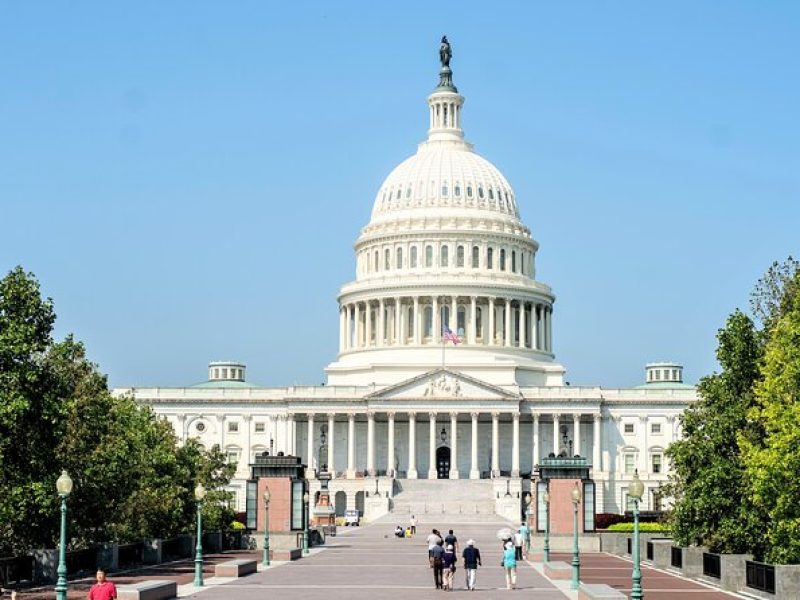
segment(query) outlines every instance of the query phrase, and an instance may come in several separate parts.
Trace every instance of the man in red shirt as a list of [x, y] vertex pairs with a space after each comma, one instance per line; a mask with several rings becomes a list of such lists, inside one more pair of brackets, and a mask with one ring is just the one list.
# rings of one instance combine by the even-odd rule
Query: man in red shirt
[[117, 591], [114, 583], [106, 580], [106, 572], [102, 569], [98, 569], [96, 575], [97, 583], [93, 585], [88, 594], [88, 600], [115, 600], [117, 597]]

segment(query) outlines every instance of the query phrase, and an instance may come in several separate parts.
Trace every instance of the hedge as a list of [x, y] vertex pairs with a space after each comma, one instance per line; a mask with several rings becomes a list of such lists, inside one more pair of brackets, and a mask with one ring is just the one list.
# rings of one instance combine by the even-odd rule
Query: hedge
[[[661, 523], [645, 522], [647, 523], [640, 523], [639, 528], [640, 532], [649, 533], [669, 533], [670, 530], [668, 525]], [[634, 527], [634, 523], [616, 523], [608, 527], [606, 531], [613, 532], [633, 532]]]

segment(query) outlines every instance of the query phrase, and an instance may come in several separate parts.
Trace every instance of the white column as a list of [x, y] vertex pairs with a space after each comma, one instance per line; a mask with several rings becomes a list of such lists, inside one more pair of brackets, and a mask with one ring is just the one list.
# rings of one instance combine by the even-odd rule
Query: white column
[[450, 412], [451, 434], [451, 462], [449, 474], [449, 479], [459, 479], [458, 460], [457, 434], [458, 414], [457, 412]]
[[[244, 452], [243, 451], [245, 461], [244, 465], [245, 470], [251, 460], [252, 452], [252, 443], [251, 439], [252, 431], [252, 415], [248, 414], [243, 415], [243, 421], [246, 428], [246, 448]], [[242, 465], [242, 461], [240, 460], [240, 465]]]
[[477, 310], [477, 299], [474, 295], [470, 299], [470, 314], [469, 329], [468, 333], [467, 340], [469, 344], [476, 344]]
[[295, 450], [294, 437], [294, 426], [295, 422], [294, 419], [294, 415], [291, 413], [287, 415], [286, 424], [286, 451], [288, 455], [295, 456], [296, 454]]
[[409, 428], [408, 432], [409, 438], [408, 453], [408, 464], [407, 479], [417, 479], [418, 475], [416, 467], [416, 417], [415, 413], [408, 413], [409, 423]]
[[402, 309], [401, 301], [401, 297], [396, 297], [395, 300], [394, 311], [395, 309], [395, 344], [399, 346], [402, 344], [403, 337], [402, 333], [402, 320], [401, 318], [402, 314], [401, 307]]
[[559, 454], [559, 436], [560, 414], [553, 414], [553, 451], [556, 456], [560, 455]]
[[516, 411], [512, 416], [512, 460], [511, 477], [519, 477], [520, 449], [519, 424], [520, 414]]
[[345, 344], [345, 328], [346, 330], [345, 319], [346, 312], [344, 307], [340, 306], [340, 318], [339, 341], [339, 351], [340, 353], [344, 351], [346, 347]]
[[436, 420], [437, 414], [433, 412], [429, 412], [429, 462], [428, 479], [437, 479], [436, 449]]
[[639, 426], [637, 434], [639, 450], [639, 456], [638, 467], [640, 477], [645, 478], [648, 473], [648, 457], [647, 434], [647, 415], [639, 415]]
[[520, 310], [519, 325], [519, 347], [524, 348], [527, 346], [526, 337], [526, 303], [521, 299], [519, 310]]
[[495, 298], [490, 296], [489, 301], [489, 338], [488, 345], [494, 345], [495, 341]]
[[378, 329], [377, 346], [384, 346], [386, 338], [385, 323], [384, 315], [385, 311], [385, 303], [383, 298], [379, 299], [378, 316]]
[[601, 439], [602, 415], [598, 413], [594, 415], [593, 455], [592, 468], [593, 472], [602, 471], [601, 458]]
[[499, 466], [499, 412], [492, 412], [492, 446], [491, 459], [492, 477], [496, 477], [499, 476], [500, 467]]
[[348, 413], [348, 449], [347, 453], [348, 459], [347, 474], [347, 478], [351, 479], [355, 478], [355, 413]]
[[390, 412], [387, 414], [388, 418], [388, 431], [387, 442], [388, 446], [386, 474], [392, 477], [396, 477], [395, 466], [395, 412]]
[[532, 336], [531, 344], [532, 348], [537, 350], [541, 348], [539, 337], [540, 330], [539, 325], [537, 310], [537, 304], [533, 304], [532, 307], [531, 321], [532, 321]]
[[507, 348], [512, 345], [512, 326], [511, 303], [510, 299], [506, 299], [505, 308], [505, 327], [504, 338], [505, 336], [504, 344]]
[[547, 322], [546, 320], [547, 326], [546, 330], [547, 338], [547, 348], [548, 352], [553, 352], [552, 329], [552, 308], [548, 308], [547, 311]]
[[345, 348], [350, 349], [352, 345], [352, 332], [351, 313], [351, 309], [350, 305], [345, 305]]
[[420, 344], [420, 336], [421, 326], [419, 306], [419, 297], [415, 296], [413, 299], [413, 342], [416, 346]]
[[450, 313], [449, 326], [452, 331], [457, 334], [458, 330], [457, 309], [457, 298], [454, 294], [451, 299], [451, 309]]
[[437, 345], [440, 341], [441, 333], [441, 318], [439, 306], [438, 301], [438, 297], [434, 296], [432, 299], [432, 318], [433, 322], [432, 331], [432, 343]]
[[369, 347], [372, 343], [372, 323], [373, 319], [372, 317], [371, 302], [367, 301], [365, 304], [365, 339], [364, 346]]
[[367, 418], [367, 473], [371, 476], [375, 476], [376, 471], [375, 466], [375, 416], [373, 411], [367, 411]]
[[354, 323], [353, 323], [355, 335], [354, 346], [356, 349], [360, 348], [361, 343], [360, 336], [361, 327], [360, 326], [360, 306], [358, 302], [356, 302], [354, 308]]
[[540, 462], [539, 439], [539, 415], [534, 412], [533, 417], [532, 444], [532, 466], [534, 467]]
[[335, 455], [334, 450], [335, 434], [335, 413], [329, 413], [328, 418], [327, 444], [328, 448], [327, 468], [330, 473], [335, 477], [336, 472], [335, 467]]
[[475, 412], [471, 412], [471, 450], [470, 479], [480, 479], [480, 472], [478, 468], [478, 419], [479, 413]]
[[314, 421], [315, 417], [313, 413], [308, 413], [307, 418], [307, 467], [313, 471], [314, 467], [313, 461], [314, 457]]
[[581, 455], [580, 448], [580, 413], [573, 413], [573, 455]]

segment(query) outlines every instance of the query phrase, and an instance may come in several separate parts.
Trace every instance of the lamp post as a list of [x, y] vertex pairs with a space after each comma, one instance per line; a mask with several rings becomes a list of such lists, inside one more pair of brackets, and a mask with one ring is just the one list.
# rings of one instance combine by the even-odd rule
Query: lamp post
[[526, 539], [526, 553], [529, 554], [530, 553], [531, 539], [530, 510], [532, 497], [529, 492], [525, 497], [525, 516], [526, 514], [525, 524], [527, 532]]
[[304, 524], [303, 547], [303, 554], [308, 556], [309, 552], [309, 513], [310, 509], [309, 500], [309, 493], [306, 491], [303, 496], [304, 509]]
[[644, 485], [638, 475], [638, 470], [636, 470], [628, 490], [628, 496], [634, 503], [634, 525], [632, 554], [633, 564], [632, 581], [631, 600], [643, 600], [643, 593], [641, 583], [642, 576], [640, 566], [640, 548], [639, 525], [639, 503], [644, 492]]
[[203, 557], [202, 534], [202, 507], [206, 492], [204, 486], [199, 482], [194, 491], [195, 499], [197, 503], [197, 514], [196, 518], [197, 524], [197, 536], [195, 560], [195, 571], [194, 586], [201, 587], [204, 585], [203, 580]]
[[549, 506], [550, 498], [549, 493], [546, 489], [542, 495], [542, 500], [545, 506], [546, 515], [545, 524], [545, 531], [543, 551], [543, 562], [545, 563], [549, 562], [549, 555], [550, 551], [549, 542]]
[[62, 470], [62, 473], [56, 482], [56, 488], [61, 501], [60, 506], [61, 517], [60, 526], [59, 557], [59, 562], [57, 570], [57, 583], [55, 587], [56, 597], [57, 600], [66, 600], [67, 596], [67, 569], [66, 564], [67, 508], [67, 498], [71, 494], [73, 487], [73, 482], [66, 470]]
[[573, 508], [573, 546], [572, 569], [572, 574], [571, 589], [576, 590], [580, 587], [580, 565], [578, 539], [578, 508], [581, 501], [581, 491], [577, 481], [571, 493]]
[[264, 506], [265, 510], [264, 521], [263, 557], [262, 561], [262, 565], [266, 567], [270, 565], [269, 546], [269, 510], [270, 492], [268, 486], [263, 493]]

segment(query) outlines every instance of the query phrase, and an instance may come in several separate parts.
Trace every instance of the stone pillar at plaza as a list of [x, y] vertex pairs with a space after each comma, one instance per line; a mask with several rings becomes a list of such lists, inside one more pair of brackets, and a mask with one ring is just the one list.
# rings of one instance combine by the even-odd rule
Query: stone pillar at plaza
[[451, 425], [451, 464], [449, 474], [449, 479], [459, 479], [458, 460], [458, 439], [457, 435], [458, 417], [458, 413], [454, 412], [450, 413]]
[[387, 435], [387, 463], [386, 472], [388, 476], [396, 477], [395, 462], [395, 413], [391, 412], [387, 414], [388, 422], [387, 426], [388, 430]]
[[469, 475], [470, 479], [480, 479], [480, 472], [478, 466], [478, 418], [479, 414], [476, 412], [471, 412], [471, 454], [470, 473]]
[[432, 411], [429, 415], [429, 462], [428, 479], [437, 479], [436, 445], [436, 420], [437, 414]]
[[416, 413], [409, 413], [408, 417], [409, 421], [408, 435], [409, 439], [408, 449], [409, 447], [407, 479], [418, 479], [418, 474], [416, 466]]
[[355, 413], [348, 413], [348, 440], [347, 461], [348, 459], [346, 476], [349, 480], [355, 478], [356, 471], [355, 462]]

